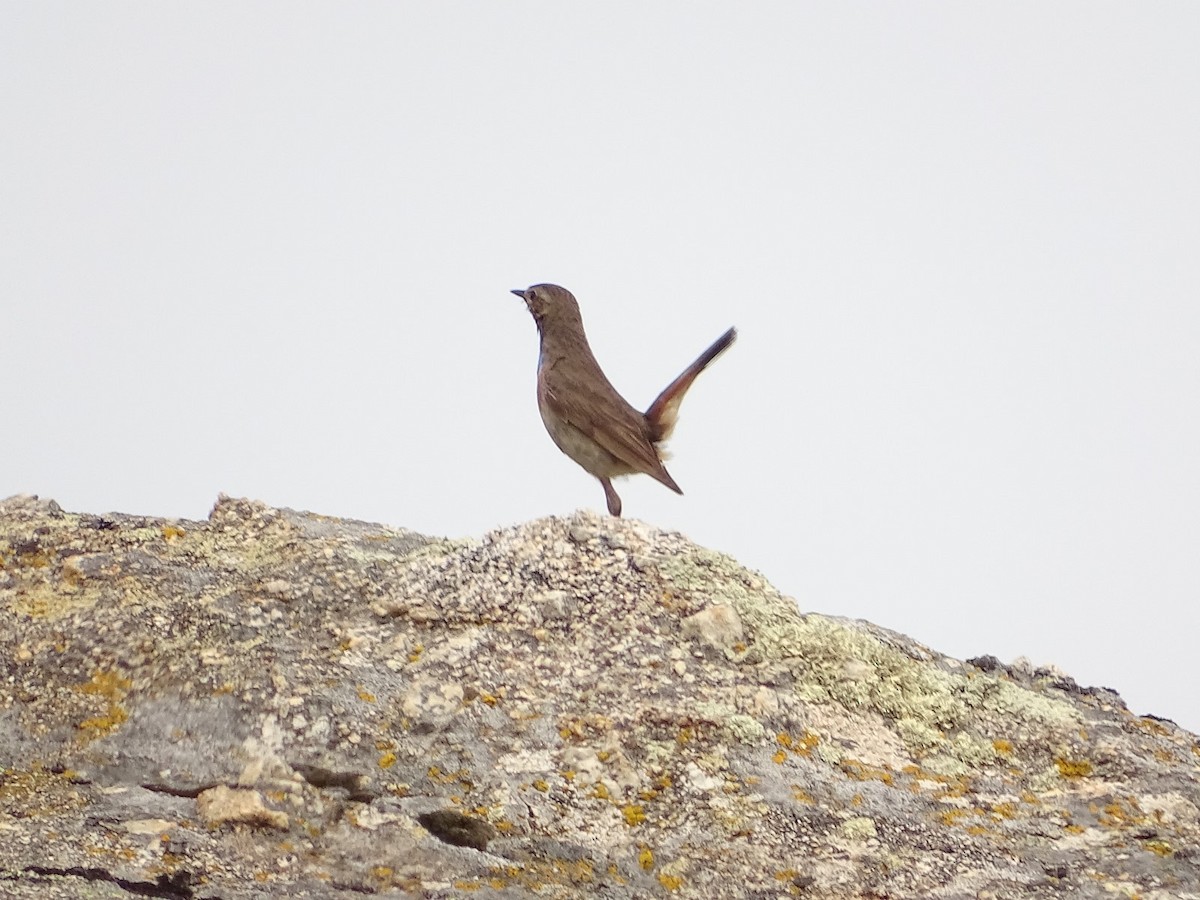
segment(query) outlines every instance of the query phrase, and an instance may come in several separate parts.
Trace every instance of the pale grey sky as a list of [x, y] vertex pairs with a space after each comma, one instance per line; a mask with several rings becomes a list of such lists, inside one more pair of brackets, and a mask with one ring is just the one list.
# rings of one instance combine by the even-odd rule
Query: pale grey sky
[[535, 327], [511, 288], [556, 281], [578, 295], [596, 354], [617, 386], [641, 407], [731, 323], [739, 343], [697, 382], [683, 407], [670, 466], [683, 498], [644, 477], [620, 484], [627, 515], [676, 530], [759, 569], [804, 609], [871, 619], [956, 656], [1024, 656], [1120, 691], [1132, 708], [1200, 729], [1193, 663], [1200, 617], [1200, 4], [1180, 3], [169, 3], [0, 3], [0, 290], [5, 437], [0, 454], [0, 495], [34, 491], [74, 510], [204, 518], [219, 492], [458, 537], [604, 502], [599, 485], [558, 452], [543, 430], [534, 400]]

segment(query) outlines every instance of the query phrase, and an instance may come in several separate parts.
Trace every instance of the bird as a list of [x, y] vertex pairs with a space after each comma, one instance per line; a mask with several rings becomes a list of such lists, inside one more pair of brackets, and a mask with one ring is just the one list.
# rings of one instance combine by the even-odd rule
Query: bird
[[602, 483], [609, 514], [620, 518], [623, 506], [611, 479], [639, 473], [648, 475], [678, 494], [684, 493], [662, 463], [667, 456], [663, 446], [675, 427], [682, 398], [699, 374], [733, 344], [738, 332], [732, 326], [663, 390], [643, 414], [626, 401], [608, 380], [595, 358], [587, 340], [578, 303], [570, 291], [555, 284], [537, 284], [525, 289], [514, 289], [510, 292], [523, 299], [538, 328], [540, 343], [537, 371], [537, 402], [546, 430], [559, 449]]

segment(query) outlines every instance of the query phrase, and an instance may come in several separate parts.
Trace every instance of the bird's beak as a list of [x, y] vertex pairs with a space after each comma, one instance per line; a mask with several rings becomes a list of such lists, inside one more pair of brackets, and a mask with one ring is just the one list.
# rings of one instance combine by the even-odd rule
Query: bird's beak
[[525, 290], [518, 289], [514, 289], [510, 292], [515, 295], [516, 295], [524, 300], [526, 292]]

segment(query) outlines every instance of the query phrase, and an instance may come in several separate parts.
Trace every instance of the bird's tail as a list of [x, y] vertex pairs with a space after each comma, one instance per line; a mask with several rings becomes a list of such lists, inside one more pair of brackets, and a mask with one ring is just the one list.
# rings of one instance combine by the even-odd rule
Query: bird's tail
[[684, 396], [697, 376], [720, 355], [732, 345], [736, 337], [736, 328], [730, 328], [681, 373], [672, 383], [665, 388], [646, 411], [645, 416], [652, 430], [651, 439], [655, 444], [668, 440], [677, 422], [679, 408]]

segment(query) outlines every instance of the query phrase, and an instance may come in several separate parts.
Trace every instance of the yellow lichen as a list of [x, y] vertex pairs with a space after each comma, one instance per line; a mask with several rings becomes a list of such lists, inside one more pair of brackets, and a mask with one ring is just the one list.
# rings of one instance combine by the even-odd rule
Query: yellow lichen
[[90, 681], [79, 686], [80, 690], [85, 693], [98, 695], [110, 700], [123, 699], [126, 693], [131, 686], [131, 681], [112, 671], [102, 671], [94, 674]]
[[654, 866], [654, 857], [652, 851], [648, 848], [643, 847], [638, 855], [639, 866], [645, 871], [650, 871]]
[[96, 672], [89, 681], [77, 687], [83, 693], [98, 696], [107, 701], [107, 708], [104, 713], [84, 719], [77, 727], [82, 731], [90, 732], [92, 737], [98, 737], [117, 728], [128, 719], [128, 713], [120, 704], [131, 686], [131, 681], [112, 671]]
[[1093, 769], [1091, 762], [1084, 760], [1076, 760], [1061, 758], [1056, 758], [1055, 763], [1061, 777], [1070, 779], [1087, 777], [1092, 773]]
[[939, 820], [945, 825], [950, 826], [954, 826], [961, 820], [968, 817], [973, 814], [969, 810], [957, 808], [942, 811], [938, 815]]
[[894, 783], [894, 773], [885, 768], [874, 767], [853, 759], [847, 759], [840, 762], [840, 767], [847, 776], [859, 781], [872, 780], [877, 780], [890, 786]]
[[629, 804], [622, 808], [622, 815], [627, 825], [634, 827], [644, 822], [646, 818], [646, 814], [642, 806], [634, 804]]
[[381, 755], [378, 761], [379, 768], [387, 769], [393, 766], [397, 760], [396, 754], [390, 751], [387, 751]]
[[1104, 805], [1102, 809], [1097, 809], [1094, 804], [1089, 808], [1097, 816], [1100, 824], [1110, 827], [1121, 827], [1131, 825], [1144, 825], [1148, 819], [1142, 812], [1134, 798], [1126, 798], [1123, 803], [1119, 798]]
[[18, 552], [16, 558], [17, 565], [32, 568], [39, 569], [48, 567], [51, 561], [51, 557], [49, 553], [40, 547], [39, 548]]
[[94, 732], [94, 736], [99, 736], [107, 733], [117, 728], [128, 719], [128, 714], [120, 706], [113, 706], [107, 714], [88, 718], [79, 723], [77, 727], [82, 731], [89, 732]]
[[802, 737], [793, 751], [805, 756], [809, 756], [814, 749], [820, 744], [820, 737], [815, 733], [810, 731], [806, 731], [805, 735]]

